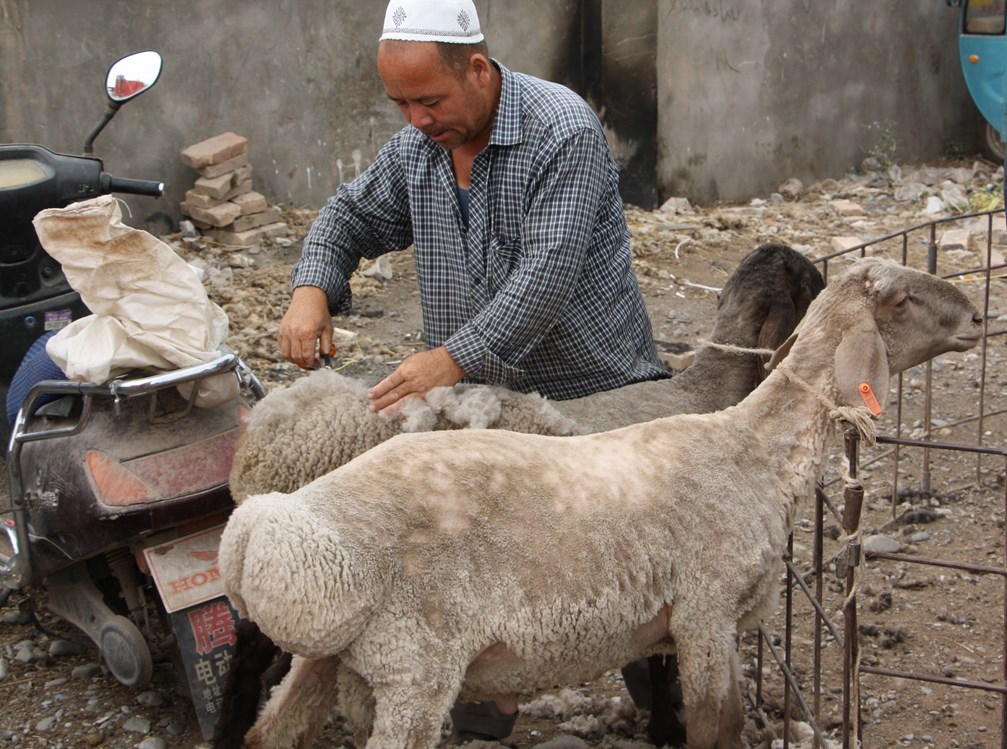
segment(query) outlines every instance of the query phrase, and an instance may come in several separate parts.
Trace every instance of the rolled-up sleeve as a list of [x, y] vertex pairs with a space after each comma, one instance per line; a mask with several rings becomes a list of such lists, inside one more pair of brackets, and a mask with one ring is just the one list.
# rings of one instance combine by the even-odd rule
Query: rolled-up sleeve
[[352, 183], [342, 184], [321, 210], [305, 239], [300, 260], [292, 271], [291, 288], [307, 285], [319, 287], [325, 291], [331, 314], [348, 312], [352, 301], [349, 280], [362, 258], [373, 259], [387, 252], [406, 248], [413, 242], [408, 193], [397, 149], [398, 135], [381, 150], [373, 163]]

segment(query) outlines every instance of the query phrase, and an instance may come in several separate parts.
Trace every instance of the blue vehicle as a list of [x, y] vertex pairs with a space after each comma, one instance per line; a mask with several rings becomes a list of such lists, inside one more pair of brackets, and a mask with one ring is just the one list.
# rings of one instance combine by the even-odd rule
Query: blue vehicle
[[1007, 22], [1007, 0], [947, 0], [949, 6], [960, 6], [959, 23], [959, 53], [964, 77], [971, 95], [981, 115], [979, 126], [980, 146], [983, 154], [997, 163], [1004, 163], [1007, 150], [1003, 139], [1007, 136]]

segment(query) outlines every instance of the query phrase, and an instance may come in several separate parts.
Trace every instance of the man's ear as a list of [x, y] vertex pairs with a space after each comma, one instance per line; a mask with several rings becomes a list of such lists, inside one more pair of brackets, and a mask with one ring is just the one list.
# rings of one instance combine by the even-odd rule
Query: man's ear
[[492, 64], [486, 56], [479, 52], [473, 52], [469, 58], [469, 69], [475, 73], [478, 82], [483, 85], [488, 85], [492, 80]]

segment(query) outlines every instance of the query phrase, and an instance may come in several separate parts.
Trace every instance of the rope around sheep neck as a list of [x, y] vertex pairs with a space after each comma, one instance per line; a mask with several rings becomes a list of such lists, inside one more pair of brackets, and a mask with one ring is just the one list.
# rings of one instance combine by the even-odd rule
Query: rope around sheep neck
[[837, 421], [844, 421], [852, 426], [858, 433], [861, 439], [869, 446], [875, 445], [877, 438], [877, 429], [873, 414], [866, 406], [845, 406], [837, 404], [815, 389], [789, 368], [781, 364], [776, 369], [780, 371], [792, 382], [816, 397], [822, 405], [829, 409], [829, 417]]
[[[843, 406], [836, 403], [814, 388], [788, 367], [781, 363], [775, 368], [780, 371], [793, 383], [815, 397], [823, 405], [828, 409], [829, 417], [837, 421], [845, 421], [856, 429], [864, 443], [870, 446], [876, 444], [877, 430], [873, 415], [866, 406]], [[764, 355], [771, 355], [775, 353], [772, 349], [749, 348], [728, 344], [721, 344], [708, 341], [700, 341], [705, 346], [730, 353]]]
[[770, 356], [776, 352], [772, 349], [763, 349], [743, 347], [730, 344], [725, 344], [717, 343], [703, 339], [698, 340], [699, 345], [730, 353], [743, 354], [753, 354]]

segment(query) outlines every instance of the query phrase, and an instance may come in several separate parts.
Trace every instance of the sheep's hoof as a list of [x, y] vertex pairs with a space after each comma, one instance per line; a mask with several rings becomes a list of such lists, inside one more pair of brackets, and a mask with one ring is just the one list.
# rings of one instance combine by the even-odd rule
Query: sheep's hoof
[[509, 715], [502, 713], [493, 701], [456, 703], [451, 712], [453, 728], [449, 743], [454, 745], [463, 744], [472, 740], [495, 741], [510, 735], [517, 719], [517, 713]]
[[666, 724], [657, 725], [653, 719], [649, 723], [647, 729], [648, 740], [656, 747], [679, 747], [684, 748], [686, 744], [686, 731], [682, 716], [680, 712], [682, 706], [679, 706], [674, 719]]

